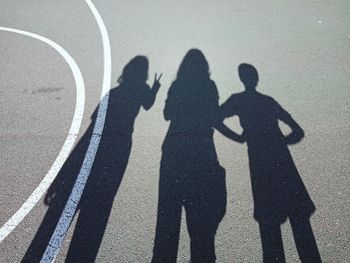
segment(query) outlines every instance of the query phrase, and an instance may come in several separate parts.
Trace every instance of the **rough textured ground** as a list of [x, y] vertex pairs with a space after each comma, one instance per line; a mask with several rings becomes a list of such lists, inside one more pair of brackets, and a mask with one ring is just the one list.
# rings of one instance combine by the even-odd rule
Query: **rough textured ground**
[[[97, 257], [97, 262], [151, 262], [157, 211], [159, 171], [162, 144], [169, 124], [163, 117], [162, 113], [168, 89], [186, 52], [191, 48], [199, 48], [208, 60], [212, 79], [217, 83], [221, 104], [232, 94], [243, 90], [237, 71], [238, 64], [245, 62], [254, 65], [258, 69], [260, 80], [257, 90], [271, 96], [287, 110], [306, 132], [304, 140], [289, 148], [302, 179], [316, 206], [311, 222], [323, 262], [347, 262], [350, 257], [349, 199], [350, 191], [349, 124], [350, 106], [350, 21], [349, 17], [350, 5], [349, 1], [257, 1], [133, 1], [95, 0], [95, 4], [105, 23], [110, 37], [112, 52], [112, 86], [116, 86], [123, 67], [136, 55], [146, 55], [150, 60], [149, 84], [152, 84], [154, 72], [163, 72], [162, 85], [154, 105], [148, 112], [142, 110], [136, 120], [131, 153], [126, 171], [117, 193]], [[17, 210], [39, 183], [55, 159], [67, 135], [75, 105], [75, 89], [73, 77], [68, 66], [58, 54], [43, 43], [27, 37], [0, 31], [0, 166], [0, 222], [1, 226]], [[95, 20], [84, 1], [3, 1], [0, 5], [0, 25], [34, 32], [54, 40], [66, 49], [79, 65], [86, 84], [86, 107], [80, 137], [84, 134], [90, 123], [90, 117], [98, 104], [103, 74], [101, 39]], [[226, 214], [220, 225], [216, 238], [217, 262], [262, 262], [262, 252], [258, 225], [253, 216], [253, 204], [246, 146], [232, 142], [215, 132], [215, 143], [220, 163], [226, 169], [228, 200]], [[46, 213], [47, 208], [42, 199], [28, 216], [0, 245], [0, 262], [18, 262], [22, 259]], [[299, 262], [295, 246], [290, 225], [287, 221], [282, 227], [287, 262]], [[183, 213], [178, 258], [178, 262], [189, 262], [189, 238]], [[74, 220], [57, 259], [58, 263], [64, 261], [75, 226]], [[229, 126], [239, 131], [237, 117], [226, 121]]]

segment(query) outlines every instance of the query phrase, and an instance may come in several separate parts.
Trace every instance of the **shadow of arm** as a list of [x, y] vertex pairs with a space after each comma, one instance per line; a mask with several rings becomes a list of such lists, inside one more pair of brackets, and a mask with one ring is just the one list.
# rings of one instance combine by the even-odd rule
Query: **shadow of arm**
[[288, 145], [295, 144], [301, 141], [304, 136], [305, 135], [303, 130], [299, 125], [286, 110], [284, 110], [278, 103], [276, 104], [278, 107], [278, 119], [279, 119], [288, 125], [291, 129], [292, 130], [291, 133], [286, 136], [285, 137], [285, 141]]
[[237, 101], [235, 101], [235, 96], [231, 96], [229, 99], [220, 106], [217, 118], [217, 123], [216, 121], [215, 127], [221, 134], [228, 138], [232, 140], [240, 143], [244, 143], [246, 140], [244, 134], [244, 133], [240, 135], [235, 132], [228, 127], [223, 123], [224, 119], [237, 115], [237, 108], [236, 110], [237, 105]]
[[221, 134], [228, 138], [232, 140], [240, 143], [244, 143], [245, 141], [244, 134], [240, 135], [235, 132], [229, 128], [223, 123], [218, 123], [220, 124], [216, 124], [215, 127]]
[[145, 98], [143, 102], [143, 107], [145, 110], [149, 110], [153, 105], [155, 101], [157, 93], [158, 93], [160, 86], [160, 84], [158, 83], [154, 83], [151, 89], [148, 89], [148, 93], [147, 91]]
[[170, 86], [165, 104], [165, 107], [163, 113], [164, 115], [164, 119], [168, 121], [169, 120], [173, 119], [176, 113], [176, 109], [175, 106], [176, 104], [174, 96], [174, 91], [175, 87], [174, 83]]
[[303, 130], [294, 119], [290, 116], [288, 117], [290, 118], [280, 119], [284, 122], [292, 129], [292, 132], [285, 137], [285, 140], [288, 145], [295, 144], [301, 141], [302, 139], [305, 135]]

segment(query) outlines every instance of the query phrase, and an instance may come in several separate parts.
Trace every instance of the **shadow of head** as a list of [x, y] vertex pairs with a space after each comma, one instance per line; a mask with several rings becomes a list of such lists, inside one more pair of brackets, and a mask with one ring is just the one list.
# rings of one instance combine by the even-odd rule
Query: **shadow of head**
[[256, 69], [253, 65], [245, 63], [243, 63], [239, 65], [238, 70], [240, 79], [243, 83], [247, 91], [250, 91], [255, 90], [256, 87], [258, 83], [259, 79], [258, 73]]
[[187, 80], [192, 79], [209, 79], [209, 65], [203, 53], [198, 49], [190, 49], [186, 54], [179, 68], [177, 75], [177, 79]]
[[124, 68], [121, 76], [119, 77], [118, 82], [120, 84], [137, 84], [144, 83], [147, 81], [148, 77], [148, 71], [149, 63], [147, 57], [143, 56], [136, 56], [128, 62], [128, 63]]

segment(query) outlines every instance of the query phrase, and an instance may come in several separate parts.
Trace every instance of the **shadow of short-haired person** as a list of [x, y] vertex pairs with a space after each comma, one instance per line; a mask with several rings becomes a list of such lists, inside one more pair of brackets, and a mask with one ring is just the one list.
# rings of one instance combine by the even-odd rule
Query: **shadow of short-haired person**
[[[238, 115], [243, 131], [242, 140], [246, 141], [248, 149], [249, 163], [254, 205], [254, 218], [259, 223], [263, 253], [263, 259], [264, 263], [279, 262], [285, 262], [285, 258], [280, 226], [289, 218], [292, 229], [297, 250], [302, 262], [321, 262], [320, 256], [310, 222], [310, 217], [315, 210], [315, 206], [308, 193], [302, 181], [287, 145], [298, 143], [304, 136], [303, 130], [295, 121], [273, 98], [255, 91], [258, 81], [258, 73], [254, 66], [247, 64], [241, 64], [238, 69], [240, 78], [245, 87], [245, 91], [231, 96], [221, 107], [221, 117], [225, 118]], [[284, 136], [278, 125], [278, 120], [287, 124], [292, 130], [289, 135]]]
[[215, 83], [210, 79], [208, 62], [201, 51], [197, 49], [191, 49], [185, 56], [179, 68], [176, 79], [172, 84], [169, 90], [164, 111], [164, 118], [170, 121], [170, 125], [162, 147], [162, 155], [160, 168], [159, 197], [157, 222], [152, 263], [175, 263], [177, 259], [182, 208], [185, 210], [187, 226], [190, 238], [191, 262], [196, 263], [215, 262], [216, 258], [215, 251], [215, 237], [218, 226], [226, 211], [226, 195], [225, 170], [219, 165], [213, 139], [214, 127], [217, 119], [219, 107], [218, 102], [219, 97]]

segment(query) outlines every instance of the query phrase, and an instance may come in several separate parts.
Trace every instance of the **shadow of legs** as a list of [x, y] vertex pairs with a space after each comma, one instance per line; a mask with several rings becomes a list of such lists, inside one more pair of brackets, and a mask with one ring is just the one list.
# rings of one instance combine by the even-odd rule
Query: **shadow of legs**
[[193, 230], [192, 228], [191, 232], [189, 229], [191, 241], [191, 263], [213, 263], [216, 261], [215, 248], [215, 233], [213, 233], [210, 229], [206, 230], [202, 229]]
[[168, 198], [160, 195], [156, 230], [156, 234], [154, 246], [152, 263], [176, 263], [179, 240], [179, 237], [181, 221], [182, 203], [172, 198]]
[[65, 262], [68, 263], [82, 262], [86, 263], [91, 262], [95, 262], [105, 231], [110, 213], [113, 203], [113, 198], [110, 198], [109, 202], [107, 202], [101, 205], [100, 208], [96, 208], [92, 209], [88, 207], [84, 207], [80, 210], [79, 217], [77, 223], [71, 242]]
[[266, 263], [281, 262], [285, 262], [285, 258], [280, 226], [277, 222], [276, 224], [270, 223], [260, 223], [260, 231], [263, 253], [263, 262]]
[[293, 232], [295, 242], [296, 246], [301, 262], [310, 263], [308, 262], [317, 263], [322, 262], [313, 232], [312, 227], [310, 221], [308, 217], [298, 216], [290, 216], [290, 221]]
[[206, 206], [209, 202], [203, 202], [203, 200], [199, 200], [196, 198], [192, 197], [185, 202], [186, 220], [191, 243], [191, 263], [213, 263], [216, 261], [215, 248], [215, 237], [216, 231], [220, 221], [213, 212], [214, 209], [209, 210]]

